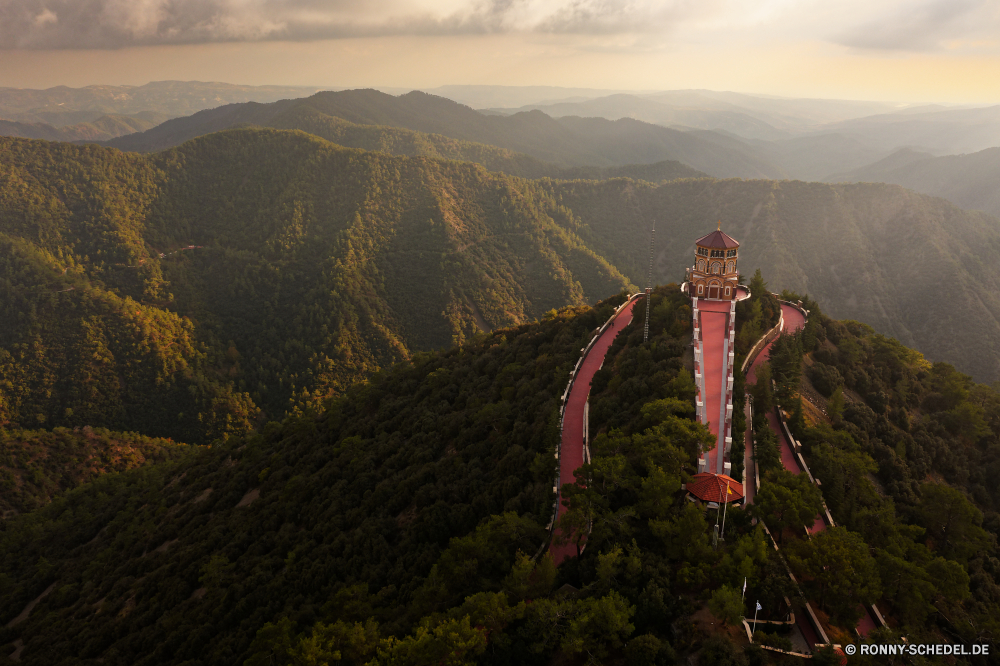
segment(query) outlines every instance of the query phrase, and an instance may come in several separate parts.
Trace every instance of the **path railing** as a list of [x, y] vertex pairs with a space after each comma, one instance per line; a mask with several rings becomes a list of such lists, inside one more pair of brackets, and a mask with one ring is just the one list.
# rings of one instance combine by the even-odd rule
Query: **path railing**
[[[565, 422], [565, 416], [568, 400], [574, 386], [579, 369], [593, 346], [617, 317], [629, 304], [646, 294], [641, 292], [631, 295], [623, 304], [616, 308], [613, 314], [602, 326], [597, 329], [591, 339], [585, 347], [581, 349], [581, 355], [570, 374], [567, 386], [560, 399], [560, 416], [559, 441], [554, 454], [555, 462], [555, 478], [552, 489], [554, 496], [551, 517], [546, 529], [548, 534], [533, 558], [537, 559], [541, 554], [552, 537], [556, 525], [561, 497], [561, 471], [560, 466], [562, 450], [562, 438]], [[585, 411], [584, 437], [587, 437], [587, 415]], [[589, 447], [585, 441], [585, 458], [589, 460]], [[589, 408], [589, 400], [587, 406]]]

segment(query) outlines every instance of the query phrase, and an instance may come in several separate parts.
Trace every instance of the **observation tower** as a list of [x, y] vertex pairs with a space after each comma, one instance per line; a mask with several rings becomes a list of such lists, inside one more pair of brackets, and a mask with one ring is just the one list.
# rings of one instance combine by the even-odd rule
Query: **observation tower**
[[[739, 286], [738, 259], [739, 243], [721, 230], [721, 220], [717, 230], [695, 240], [695, 264], [688, 269], [684, 288], [692, 300], [695, 383], [697, 387], [696, 405], [698, 421], [706, 424], [715, 438], [716, 448], [700, 454], [695, 482], [689, 486], [689, 492], [703, 500], [714, 502], [738, 501], [743, 498], [743, 485], [730, 478], [731, 464], [729, 457], [732, 445], [731, 432], [733, 408], [735, 321], [735, 303], [748, 295], [745, 289]], [[732, 490], [722, 491], [727, 486]], [[705, 492], [696, 492], [700, 487]]]

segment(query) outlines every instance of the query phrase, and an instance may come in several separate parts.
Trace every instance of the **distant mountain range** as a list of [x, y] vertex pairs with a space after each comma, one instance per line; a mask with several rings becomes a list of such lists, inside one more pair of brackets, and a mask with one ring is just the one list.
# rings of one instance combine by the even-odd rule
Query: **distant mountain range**
[[992, 148], [969, 154], [943, 156], [939, 157], [920, 151], [904, 148], [879, 161], [861, 168], [827, 177], [828, 182], [881, 182], [897, 184], [922, 193], [943, 197], [964, 208], [984, 211], [1000, 218], [1000, 148]]
[[131, 115], [148, 112], [168, 117], [176, 117], [231, 103], [254, 101], [269, 102], [281, 99], [307, 96], [321, 89], [285, 86], [250, 86], [213, 82], [158, 81], [140, 86], [93, 85], [80, 88], [61, 86], [42, 90], [14, 88], [0, 88], [0, 118], [27, 123], [45, 123], [57, 128], [93, 121], [105, 115]]
[[[613, 120], [571, 117], [556, 120], [536, 110], [509, 116], [488, 116], [450, 100], [416, 91], [396, 97], [372, 89], [320, 93], [304, 99], [283, 101], [266, 105], [250, 103], [230, 105], [171, 120], [151, 130], [111, 141], [105, 144], [125, 150], [154, 151], [177, 145], [185, 140], [223, 129], [248, 125], [268, 126], [316, 132], [317, 125], [339, 124], [324, 117], [361, 125], [404, 129], [434, 135], [430, 142], [443, 144], [441, 137], [497, 147], [562, 167], [616, 167], [633, 164], [651, 164], [667, 160], [681, 162], [699, 171], [718, 177], [783, 178], [784, 172], [755, 154], [757, 150], [738, 140], [714, 132], [684, 132], [629, 119]], [[342, 134], [331, 135], [326, 128], [320, 134], [339, 142]], [[371, 140], [362, 147], [372, 149]]]
[[130, 115], [103, 115], [91, 121], [57, 127], [43, 122], [24, 122], [0, 120], [0, 136], [7, 136], [58, 141], [102, 141], [150, 129], [167, 120], [170, 116], [148, 111]]

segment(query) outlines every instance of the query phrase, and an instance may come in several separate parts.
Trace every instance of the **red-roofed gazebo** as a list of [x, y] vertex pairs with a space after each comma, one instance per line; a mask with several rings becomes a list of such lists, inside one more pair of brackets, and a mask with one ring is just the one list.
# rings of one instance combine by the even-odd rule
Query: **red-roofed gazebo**
[[[687, 484], [687, 491], [696, 498], [703, 501], [719, 503], [723, 501], [730, 502], [740, 502], [744, 496], [743, 485], [727, 475], [710, 473], [700, 473], [694, 475], [691, 482]], [[723, 500], [722, 496], [727, 493], [727, 499]], [[728, 486], [728, 494], [726, 490]]]

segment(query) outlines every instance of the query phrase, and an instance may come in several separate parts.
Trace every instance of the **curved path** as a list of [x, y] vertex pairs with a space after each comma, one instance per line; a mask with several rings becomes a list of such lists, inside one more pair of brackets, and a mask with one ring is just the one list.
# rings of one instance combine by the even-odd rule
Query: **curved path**
[[[594, 375], [603, 364], [606, 354], [617, 335], [631, 322], [634, 306], [640, 299], [634, 299], [623, 308], [615, 317], [613, 326], [608, 327], [590, 349], [579, 367], [568, 398], [563, 418], [563, 428], [560, 449], [560, 485], [571, 484], [575, 482], [574, 472], [584, 464], [584, 413]], [[556, 564], [560, 564], [565, 558], [576, 556], [576, 546], [571, 543], [556, 545], [554, 541], [550, 551]], [[561, 497], [558, 510], [562, 511]]]
[[[772, 410], [767, 416], [771, 430], [776, 434], [779, 443], [782, 462], [785, 469], [797, 474], [805, 471], [799, 463], [793, 446], [779, 421], [776, 413]], [[805, 319], [802, 312], [795, 307], [781, 303], [781, 310], [785, 325], [782, 331], [792, 333], [804, 327]], [[756, 371], [760, 364], [768, 360], [772, 344], [768, 343], [760, 352], [747, 372], [746, 384], [756, 383]], [[855, 629], [864, 637], [877, 626], [867, 608], [863, 608], [864, 614]], [[801, 613], [796, 616], [800, 619], [797, 623], [808, 641], [816, 642], [815, 632]], [[813, 534], [823, 531], [828, 526], [822, 515], [818, 515], [808, 531]], [[747, 452], [751, 451], [749, 437], [750, 429], [748, 428]]]

